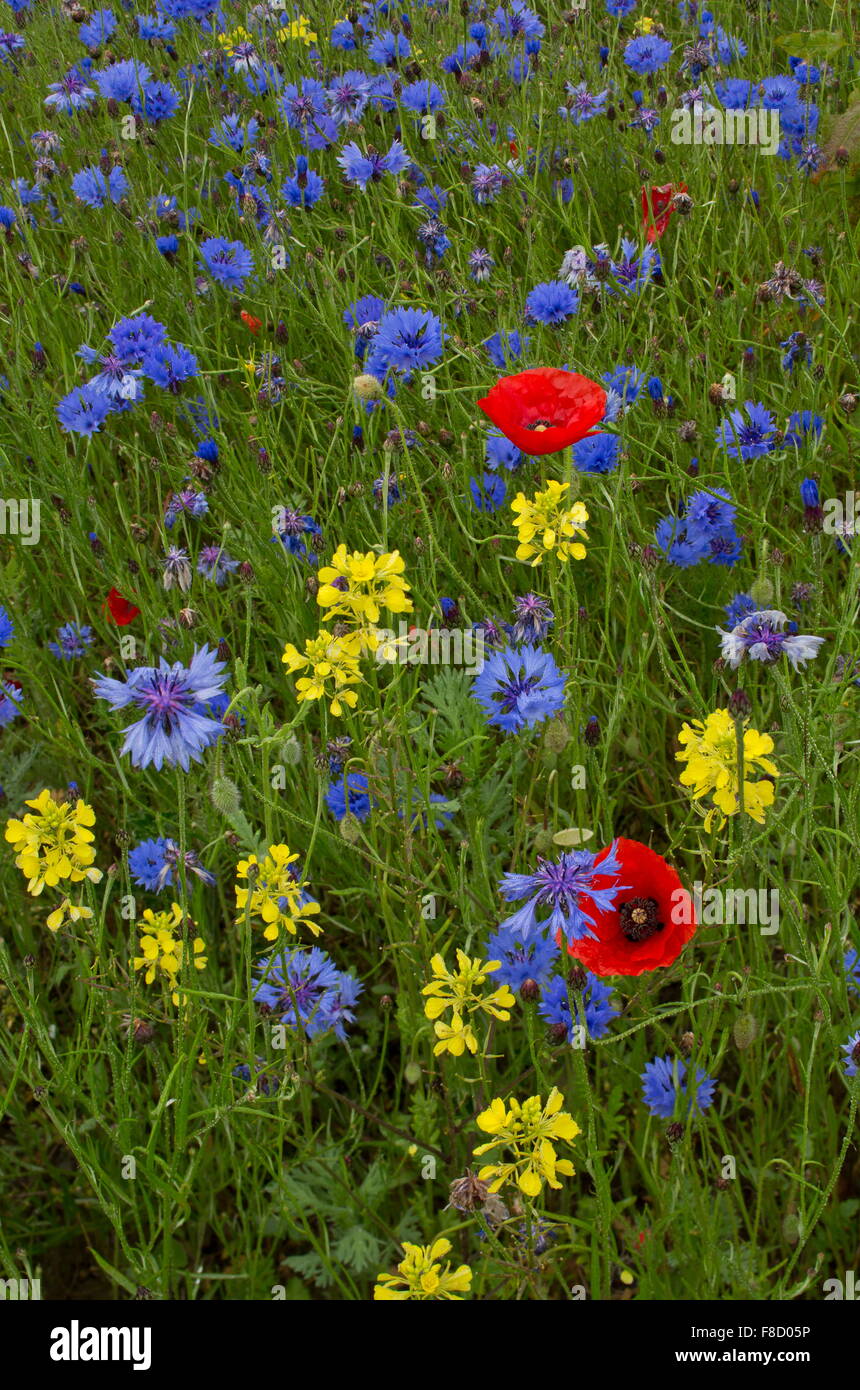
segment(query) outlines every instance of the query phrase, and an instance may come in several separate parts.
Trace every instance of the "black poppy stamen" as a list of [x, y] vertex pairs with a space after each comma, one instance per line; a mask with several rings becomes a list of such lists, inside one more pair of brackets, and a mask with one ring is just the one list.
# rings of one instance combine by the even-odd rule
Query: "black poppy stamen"
[[658, 917], [659, 908], [656, 899], [637, 897], [622, 904], [619, 910], [621, 931], [630, 942], [639, 942], [648, 939], [663, 928], [664, 924]]
[[528, 430], [541, 432], [554, 426], [551, 420], [545, 419], [539, 419], [530, 423], [525, 426]]

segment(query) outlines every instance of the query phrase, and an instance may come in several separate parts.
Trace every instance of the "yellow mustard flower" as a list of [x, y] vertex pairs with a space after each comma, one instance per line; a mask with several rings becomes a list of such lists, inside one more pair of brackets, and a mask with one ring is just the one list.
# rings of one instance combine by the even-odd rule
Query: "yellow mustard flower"
[[462, 1294], [470, 1292], [472, 1276], [470, 1268], [464, 1264], [453, 1270], [448, 1262], [443, 1266], [441, 1262], [451, 1249], [451, 1242], [444, 1238], [438, 1238], [429, 1246], [419, 1246], [404, 1241], [405, 1259], [398, 1265], [396, 1274], [384, 1272], [379, 1274], [373, 1295], [374, 1301], [396, 1301], [442, 1299], [460, 1302]]
[[656, 23], [651, 17], [645, 16], [641, 16], [635, 23], [633, 27], [635, 32], [641, 35], [648, 35], [655, 31]]
[[[139, 944], [140, 956], [132, 960], [134, 971], [145, 969], [145, 983], [150, 986], [159, 974], [166, 976], [168, 984], [172, 986], [172, 1002], [178, 1006], [181, 997], [175, 987], [184, 959], [198, 970], [204, 969], [208, 958], [202, 954], [206, 945], [199, 936], [191, 938], [190, 931], [194, 925], [184, 914], [180, 905], [174, 902], [170, 911], [163, 910], [156, 913], [151, 909], [145, 909], [142, 922], [137, 924], [141, 934]], [[182, 996], [182, 1003], [187, 1002], [187, 996]], [[190, 945], [190, 958], [187, 950]]]
[[[676, 760], [687, 764], [679, 778], [683, 786], [691, 788], [694, 802], [710, 795], [714, 802], [705, 819], [705, 829], [722, 828], [727, 818], [741, 811], [740, 785], [743, 789], [743, 811], [759, 824], [764, 822], [765, 809], [774, 803], [775, 794], [773, 782], [766, 779], [780, 775], [769, 755], [775, 746], [771, 737], [743, 724], [743, 766], [739, 775], [738, 760], [738, 741], [735, 721], [728, 709], [719, 709], [708, 715], [705, 721], [696, 720], [684, 724], [678, 736], [682, 748], [676, 755]], [[766, 774], [765, 778], [755, 782], [748, 780], [749, 773], [757, 769]]]
[[477, 1118], [478, 1127], [495, 1137], [474, 1149], [474, 1155], [482, 1155], [502, 1145], [512, 1152], [512, 1160], [492, 1163], [482, 1167], [478, 1174], [480, 1182], [491, 1180], [489, 1191], [496, 1194], [506, 1182], [515, 1180], [521, 1191], [532, 1198], [540, 1194], [544, 1181], [554, 1190], [562, 1187], [557, 1175], [572, 1176], [575, 1170], [570, 1160], [557, 1157], [554, 1139], [571, 1143], [581, 1131], [570, 1115], [562, 1110], [563, 1096], [557, 1088], [553, 1088], [544, 1107], [539, 1096], [531, 1096], [521, 1104], [513, 1098], [507, 1108], [502, 1099], [497, 1098]]
[[270, 845], [267, 855], [260, 862], [254, 854], [237, 864], [237, 878], [251, 882], [250, 889], [236, 885], [236, 905], [240, 915], [236, 924], [243, 922], [246, 905], [250, 902], [249, 912], [252, 918], [261, 918], [265, 925], [263, 936], [267, 941], [276, 941], [282, 929], [295, 936], [299, 925], [306, 925], [316, 937], [323, 929], [311, 919], [320, 913], [320, 904], [309, 897], [306, 891], [308, 885], [294, 866], [300, 857], [285, 844]]
[[514, 523], [519, 543], [516, 553], [518, 559], [531, 562], [532, 567], [539, 565], [547, 553], [556, 552], [563, 562], [573, 559], [583, 559], [587, 553], [585, 547], [578, 538], [588, 539], [584, 527], [589, 515], [581, 501], [568, 506], [566, 497], [570, 484], [551, 480], [543, 492], [537, 492], [533, 500], [528, 499], [521, 491], [510, 505], [516, 515]]
[[5, 838], [17, 852], [15, 863], [28, 879], [27, 891], [34, 896], [40, 895], [45, 886], [54, 887], [64, 880], [79, 882], [85, 879], [97, 884], [102, 877], [101, 871], [93, 867], [95, 852], [91, 846], [95, 834], [88, 828], [95, 824], [95, 817], [91, 807], [79, 798], [73, 806], [70, 802], [56, 800], [49, 789], [44, 789], [36, 798], [25, 803], [35, 814], [27, 813], [20, 819], [9, 819], [6, 826]]
[[[484, 994], [488, 974], [500, 967], [500, 961], [482, 962], [480, 958], [470, 959], [467, 954], [457, 949], [457, 972], [449, 971], [441, 954], [434, 955], [430, 963], [434, 979], [423, 988], [422, 993], [426, 996], [425, 1017], [435, 1021], [434, 1030], [438, 1041], [434, 1047], [435, 1056], [447, 1052], [460, 1057], [466, 1048], [474, 1054], [477, 1050], [477, 1039], [469, 1022], [469, 1016], [477, 1012], [484, 1012], [501, 1021], [510, 1020], [510, 1008], [515, 1004], [515, 998], [507, 984]], [[450, 1007], [453, 1011], [450, 1023], [444, 1022], [441, 1017]]]
[[92, 909], [85, 906], [72, 904], [68, 898], [64, 898], [58, 907], [47, 916], [46, 923], [47, 927], [53, 932], [58, 931], [66, 922], [75, 923], [82, 920], [90, 920], [94, 916]]
[[298, 702], [326, 699], [330, 701], [330, 710], [333, 716], [340, 717], [344, 712], [344, 706], [354, 709], [358, 699], [356, 691], [350, 688], [362, 680], [358, 662], [363, 647], [359, 633], [337, 638], [324, 628], [315, 639], [306, 639], [305, 653], [301, 654], [293, 644], [287, 642], [282, 658], [290, 673], [308, 669], [312, 674], [298, 678], [296, 685]]
[[328, 616], [346, 618], [366, 627], [379, 623], [381, 609], [385, 608], [394, 613], [410, 613], [413, 605], [408, 595], [410, 585], [402, 578], [405, 563], [397, 550], [389, 553], [357, 552], [348, 553], [345, 545], [341, 544], [333, 556], [331, 565], [322, 567], [318, 570], [319, 588], [316, 602], [328, 611]]
[[317, 33], [310, 30], [309, 21], [305, 16], [299, 16], [297, 20], [291, 21], [279, 28], [277, 35], [278, 40], [283, 43], [289, 40], [303, 42], [306, 47], [317, 41]]

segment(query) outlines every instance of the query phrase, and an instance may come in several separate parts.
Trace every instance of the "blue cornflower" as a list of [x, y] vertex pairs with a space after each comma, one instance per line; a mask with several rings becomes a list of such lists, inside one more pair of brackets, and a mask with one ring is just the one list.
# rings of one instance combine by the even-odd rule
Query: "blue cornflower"
[[848, 988], [849, 992], [860, 993], [860, 954], [857, 949], [852, 947], [845, 954], [843, 962], [844, 971], [847, 977]]
[[117, 357], [127, 365], [137, 362], [157, 349], [165, 342], [166, 330], [164, 326], [145, 312], [118, 321], [111, 330], [109, 338]]
[[171, 21], [159, 13], [154, 17], [137, 14], [136, 19], [139, 37], [145, 41], [161, 41], [168, 43], [176, 37], [176, 27]]
[[487, 352], [493, 365], [502, 371], [506, 370], [528, 350], [531, 340], [528, 335], [521, 335], [516, 329], [508, 332], [497, 332], [483, 342], [483, 346]]
[[[429, 806], [442, 807], [432, 816], [434, 826], [437, 830], [441, 830], [447, 822], [451, 820], [454, 811], [448, 807], [449, 798], [437, 793], [431, 793], [426, 803], [419, 790], [414, 789], [412, 795], [412, 803], [413, 807], [410, 817], [410, 829], [415, 830], [419, 827], [423, 830], [427, 829], [428, 817], [422, 808]], [[405, 813], [402, 802], [397, 809], [398, 816], [403, 820]]]
[[162, 236], [155, 237], [155, 244], [157, 249], [161, 255], [167, 258], [175, 256], [178, 250], [179, 244], [178, 238], [174, 233]]
[[209, 509], [208, 500], [205, 493], [191, 488], [184, 488], [177, 492], [172, 492], [165, 505], [164, 518], [166, 529], [172, 529], [180, 515], [187, 515], [193, 518], [198, 519], [207, 514]]
[[485, 451], [485, 461], [488, 469], [493, 470], [503, 467], [511, 471], [516, 469], [524, 462], [524, 456], [518, 447], [503, 436], [490, 433], [487, 437]]
[[510, 732], [532, 727], [559, 712], [563, 705], [566, 677], [558, 668], [551, 654], [535, 646], [509, 647], [493, 652], [472, 684], [470, 694], [484, 709], [489, 724]]
[[139, 369], [132, 369], [116, 354], [111, 353], [97, 358], [102, 370], [86, 384], [93, 390], [104, 393], [114, 402], [125, 401], [136, 401], [142, 397], [143, 388], [139, 380], [141, 373]]
[[743, 593], [737, 593], [730, 603], [724, 607], [729, 627], [734, 628], [752, 613], [759, 611], [759, 606], [749, 594]]
[[110, 397], [88, 384], [82, 387], [76, 387], [57, 404], [56, 411], [57, 417], [64, 431], [90, 437], [98, 431], [112, 410]]
[[405, 35], [401, 33], [396, 34], [390, 30], [374, 35], [366, 51], [371, 61], [383, 67], [395, 66], [400, 59], [408, 58], [411, 52], [411, 45]]
[[441, 321], [430, 311], [407, 307], [393, 309], [385, 313], [379, 321], [368, 363], [368, 371], [382, 378], [390, 368], [407, 373], [426, 368], [439, 360], [443, 351], [443, 335]]
[[761, 403], [744, 402], [747, 420], [740, 409], [735, 409], [718, 427], [715, 434], [716, 443], [723, 446], [731, 457], [740, 457], [746, 461], [770, 453], [775, 447], [776, 424], [774, 418]]
[[142, 116], [149, 122], [158, 123], [172, 116], [180, 105], [180, 95], [169, 83], [156, 81], [145, 84], [141, 92], [135, 92], [131, 102], [132, 108], [137, 114]]
[[850, 1078], [857, 1076], [860, 1069], [860, 1030], [849, 1038], [847, 1042], [841, 1045], [846, 1055], [844, 1059], [845, 1075]]
[[510, 630], [512, 643], [534, 645], [545, 640], [554, 619], [554, 615], [547, 601], [534, 593], [530, 592], [515, 599], [513, 608], [514, 620]]
[[495, 263], [489, 252], [484, 248], [477, 247], [470, 251], [468, 258], [470, 276], [478, 283], [484, 283], [489, 279]]
[[811, 364], [813, 356], [813, 350], [806, 334], [796, 331], [791, 333], [787, 339], [780, 343], [780, 347], [786, 349], [785, 354], [782, 359], [782, 370], [792, 373], [798, 360], [803, 360], [807, 366]]
[[235, 571], [239, 567], [239, 562], [231, 558], [221, 546], [213, 545], [202, 547], [198, 555], [197, 572], [206, 579], [214, 582], [219, 587], [223, 586], [229, 574]]
[[359, 121], [369, 99], [370, 93], [368, 80], [364, 72], [352, 70], [334, 78], [326, 93], [329, 105], [329, 114], [337, 127]]
[[636, 244], [625, 237], [621, 242], [622, 256], [620, 261], [610, 260], [611, 279], [607, 284], [607, 288], [611, 294], [617, 288], [623, 293], [628, 294], [640, 291], [651, 281], [661, 268], [660, 256], [655, 247], [649, 245], [639, 256]]
[[295, 173], [282, 185], [281, 194], [291, 206], [310, 208], [324, 196], [325, 182], [321, 176], [309, 168], [306, 156], [297, 156]]
[[672, 51], [671, 43], [655, 34], [638, 36], [629, 41], [624, 52], [624, 60], [628, 67], [641, 76], [655, 73], [668, 61]]
[[69, 115], [79, 110], [88, 110], [97, 94], [77, 71], [72, 70], [57, 82], [48, 87], [49, 94], [44, 101], [44, 105], [58, 112]]
[[446, 229], [439, 219], [434, 216], [429, 219], [417, 229], [417, 236], [425, 248], [425, 261], [427, 265], [431, 264], [434, 256], [438, 259], [442, 258], [451, 245], [451, 241], [446, 234]]
[[624, 409], [629, 409], [638, 397], [645, 379], [644, 374], [634, 366], [627, 366], [619, 365], [611, 371], [603, 374], [602, 379], [609, 391], [620, 397]]
[[717, 98], [726, 109], [746, 109], [751, 105], [753, 96], [752, 83], [745, 79], [730, 78], [716, 83], [714, 88]]
[[0, 606], [0, 648], [4, 648], [9, 646], [14, 636], [14, 625], [8, 611], [2, 606]]
[[702, 536], [688, 536], [684, 522], [677, 517], [670, 516], [661, 520], [655, 529], [655, 537], [657, 546], [670, 562], [680, 568], [688, 568], [696, 565], [706, 558], [708, 547], [707, 538]]
[[[128, 852], [129, 869], [133, 881], [148, 892], [161, 892], [164, 888], [173, 886], [179, 877], [178, 866], [181, 857], [179, 847], [172, 838], [160, 837], [143, 841]], [[211, 885], [215, 883], [215, 876], [203, 868], [196, 853], [190, 850], [185, 852], [185, 868], [204, 883]]]
[[524, 0], [509, 0], [508, 9], [498, 7], [492, 16], [501, 38], [531, 40], [540, 38], [545, 33], [545, 27], [539, 16], [525, 5]]
[[574, 124], [578, 125], [604, 113], [609, 93], [608, 88], [599, 93], [591, 93], [584, 81], [574, 85], [569, 82], [565, 83], [566, 97], [565, 105], [559, 108], [559, 115], [571, 119]]
[[445, 106], [445, 95], [435, 82], [425, 79], [420, 79], [404, 87], [400, 95], [400, 100], [403, 106], [417, 114], [424, 115], [437, 112]]
[[73, 176], [71, 184], [73, 192], [78, 200], [88, 207], [101, 208], [109, 199], [116, 205], [128, 190], [129, 185], [121, 166], [114, 165], [107, 176], [96, 166], [90, 166], [79, 171]]
[[71, 661], [84, 655], [93, 642], [93, 635], [92, 628], [88, 626], [80, 626], [76, 623], [71, 622], [60, 627], [57, 633], [57, 642], [48, 642], [48, 648], [55, 657], [62, 660]]
[[636, 6], [637, 0], [605, 0], [606, 12], [615, 17], [622, 18], [631, 12]]
[[261, 959], [258, 964], [260, 975], [253, 980], [256, 1002], [267, 1006], [271, 1015], [276, 1015], [282, 1023], [294, 1029], [299, 1027], [310, 1039], [332, 1030], [341, 1041], [346, 1039], [345, 1022], [354, 1022], [354, 1007], [363, 986], [355, 977], [336, 968], [327, 953], [317, 947], [299, 948]]
[[507, 985], [517, 993], [527, 981], [532, 981], [540, 987], [545, 983], [559, 954], [559, 948], [552, 935], [533, 934], [526, 939], [508, 926], [499, 928], [489, 939], [483, 953], [483, 958], [488, 961], [499, 960], [500, 966], [491, 972], [492, 978], [500, 985]]
[[[572, 1044], [578, 1039], [575, 1031], [581, 1024], [579, 1013], [579, 1001], [575, 992], [570, 990], [567, 981], [561, 976], [555, 976], [544, 990], [537, 1011], [565, 1041]], [[613, 986], [604, 984], [590, 972], [586, 972], [586, 982], [583, 988], [584, 1024], [588, 1038], [599, 1039], [608, 1031], [609, 1023], [620, 1011], [609, 1002], [613, 992]]]
[[15, 681], [0, 680], [0, 727], [4, 727], [12, 722], [20, 714], [20, 704], [24, 697], [22, 689]]
[[797, 634], [795, 624], [791, 624], [788, 632], [784, 631], [788, 618], [779, 610], [758, 610], [743, 619], [730, 633], [717, 628], [721, 636], [721, 655], [733, 669], [737, 669], [745, 658], [771, 664], [777, 662], [782, 654], [786, 656], [795, 670], [804, 668], [807, 661], [815, 657], [826, 639], [816, 636]]
[[569, 317], [577, 312], [579, 307], [579, 295], [568, 284], [560, 280], [539, 283], [529, 294], [526, 300], [525, 313], [528, 320], [554, 326], [561, 324]]
[[153, 765], [158, 772], [165, 763], [188, 770], [190, 761], [202, 761], [202, 752], [226, 731], [222, 722], [193, 712], [194, 704], [203, 704], [222, 693], [225, 680], [224, 663], [217, 660], [216, 653], [205, 646], [195, 650], [188, 668], [178, 662], [171, 665], [162, 658], [159, 667], [137, 667], [130, 671], [124, 681], [100, 676], [93, 683], [96, 697], [107, 700], [114, 710], [132, 705], [144, 711], [143, 717], [126, 730], [122, 753], [130, 753], [133, 766], [143, 768]]
[[228, 241], [222, 237], [210, 237], [201, 243], [198, 249], [207, 270], [217, 282], [226, 286], [231, 290], [241, 292], [244, 288], [246, 279], [252, 274], [254, 266], [252, 254], [241, 241]]
[[474, 199], [479, 204], [485, 205], [493, 202], [508, 181], [510, 176], [497, 165], [487, 165], [479, 162], [475, 167], [472, 173], [471, 185]]
[[397, 176], [407, 167], [410, 161], [401, 142], [395, 139], [384, 156], [373, 150], [369, 150], [365, 155], [354, 141], [346, 144], [339, 155], [337, 161], [349, 181], [356, 183], [361, 191], [366, 191], [369, 182], [377, 182], [387, 173]]
[[485, 472], [480, 480], [475, 477], [470, 477], [469, 482], [472, 504], [479, 512], [495, 513], [504, 503], [507, 492], [507, 488], [503, 478]]
[[244, 125], [239, 115], [226, 115], [217, 126], [210, 129], [209, 143], [216, 147], [225, 146], [238, 154], [247, 148], [250, 152], [256, 143], [259, 133], [259, 125], [255, 118], [250, 118]]
[[[591, 928], [596, 924], [587, 908], [603, 912], [611, 911], [618, 893], [631, 887], [617, 882], [610, 886], [600, 886], [600, 881], [621, 873], [615, 841], [608, 852], [595, 869], [596, 854], [583, 850], [564, 851], [555, 862], [538, 856], [536, 871], [530, 874], [506, 873], [499, 884], [499, 890], [506, 902], [528, 899], [523, 906], [502, 924], [528, 938], [536, 931], [547, 929], [554, 937], [561, 931], [569, 943], [587, 937], [597, 939]], [[537, 910], [551, 907], [551, 917], [541, 920], [537, 918]]]
[[372, 806], [368, 790], [369, 782], [365, 775], [355, 772], [349, 772], [345, 779], [341, 777], [332, 781], [325, 796], [327, 807], [339, 822], [347, 815], [350, 814], [360, 821], [368, 820]]
[[149, 351], [143, 360], [142, 367], [143, 373], [157, 385], [173, 394], [177, 394], [183, 382], [196, 376], [198, 372], [197, 358], [182, 344], [166, 344]]
[[575, 467], [582, 472], [594, 474], [606, 474], [618, 467], [620, 444], [618, 436], [608, 432], [598, 432], [584, 438], [573, 445], [573, 459]]
[[776, 109], [782, 111], [800, 106], [799, 98], [800, 84], [794, 77], [782, 76], [766, 77], [760, 84], [761, 98], [761, 104], [766, 109]]
[[688, 536], [703, 536], [709, 538], [725, 531], [733, 527], [736, 515], [736, 509], [732, 503], [730, 495], [725, 489], [715, 488], [697, 491], [687, 501], [684, 508], [684, 518], [686, 523]]
[[[678, 1095], [687, 1096], [687, 1084], [688, 1062], [673, 1059], [668, 1055], [664, 1058], [657, 1057], [647, 1065], [641, 1076], [643, 1083], [643, 1098], [652, 1115], [670, 1119], [674, 1116]], [[688, 1098], [684, 1113], [703, 1111], [712, 1104], [717, 1083], [702, 1070], [697, 1068], [695, 1080], [695, 1095]]]
[[806, 410], [801, 412], [792, 412], [788, 420], [784, 443], [801, 449], [811, 438], [817, 440], [821, 435], [824, 423], [823, 419], [810, 411]]

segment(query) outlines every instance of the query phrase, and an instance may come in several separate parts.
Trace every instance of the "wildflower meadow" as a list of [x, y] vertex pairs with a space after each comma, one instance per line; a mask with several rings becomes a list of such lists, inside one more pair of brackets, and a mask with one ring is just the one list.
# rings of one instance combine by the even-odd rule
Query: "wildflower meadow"
[[789, 1303], [799, 1326], [810, 1305], [860, 1297], [860, 896], [857, 212], [860, 201], [860, 77], [851, 7], [817, 0], [583, 0], [578, 4], [420, 0], [294, 6], [291, 0], [4, 0], [0, 5], [0, 803], [0, 1288], [5, 1299], [77, 1302], [490, 1301]]

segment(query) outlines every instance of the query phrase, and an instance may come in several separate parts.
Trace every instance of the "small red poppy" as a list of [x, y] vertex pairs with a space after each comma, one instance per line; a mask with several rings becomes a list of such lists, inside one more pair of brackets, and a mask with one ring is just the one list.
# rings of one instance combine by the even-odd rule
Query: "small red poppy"
[[646, 238], [649, 243], [655, 242], [665, 231], [674, 210], [672, 205], [675, 194], [687, 192], [686, 183], [657, 186], [642, 187], [641, 194], [643, 221], [646, 228]]
[[243, 309], [240, 314], [240, 318], [252, 334], [256, 335], [262, 325], [261, 320], [255, 317]]
[[116, 588], [111, 588], [107, 596], [106, 603], [113, 622], [120, 626], [128, 625], [139, 615], [141, 610], [123, 597]]
[[607, 392], [598, 383], [574, 372], [552, 368], [534, 368], [499, 380], [486, 396], [477, 402], [481, 410], [505, 436], [527, 455], [544, 455], [564, 449], [586, 436], [604, 418]]
[[[568, 952], [577, 958], [587, 970], [598, 976], [635, 976], [672, 964], [695, 932], [697, 923], [691, 897], [683, 887], [677, 874], [659, 854], [640, 842], [621, 838], [615, 842], [620, 871], [620, 881], [627, 886], [617, 896], [612, 910], [600, 911], [590, 902], [583, 903], [593, 920], [597, 941], [587, 936], [568, 945]], [[607, 875], [603, 881], [595, 877], [595, 887], [611, 887], [617, 880]], [[611, 852], [610, 846], [596, 854], [595, 867]]]

